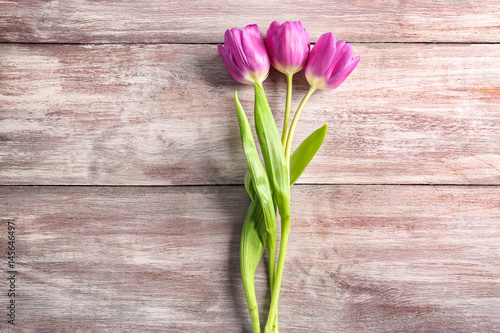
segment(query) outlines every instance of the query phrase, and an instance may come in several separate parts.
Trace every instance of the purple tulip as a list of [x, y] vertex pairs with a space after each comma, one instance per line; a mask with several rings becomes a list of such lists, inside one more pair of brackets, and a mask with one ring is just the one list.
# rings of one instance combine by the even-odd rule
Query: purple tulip
[[270, 67], [270, 60], [259, 27], [255, 25], [247, 25], [242, 31], [235, 28], [226, 31], [224, 38], [224, 46], [218, 45], [219, 54], [223, 59], [230, 73], [235, 80], [244, 84], [253, 84], [257, 82], [261, 82], [267, 78]]
[[353, 58], [353, 49], [351, 45], [342, 41], [336, 41], [333, 33], [326, 33], [321, 36], [311, 51], [308, 61], [305, 67], [305, 73], [308, 83], [313, 87], [320, 89], [334, 89], [340, 86], [347, 78], [358, 64], [360, 57]]
[[271, 22], [271, 24], [267, 32], [266, 39], [266, 44], [271, 61], [272, 66], [284, 74], [294, 74], [301, 70], [304, 66], [309, 55], [310, 47], [310, 42], [308, 33], [300, 21], [296, 22], [286, 22], [282, 24], [278, 21]]

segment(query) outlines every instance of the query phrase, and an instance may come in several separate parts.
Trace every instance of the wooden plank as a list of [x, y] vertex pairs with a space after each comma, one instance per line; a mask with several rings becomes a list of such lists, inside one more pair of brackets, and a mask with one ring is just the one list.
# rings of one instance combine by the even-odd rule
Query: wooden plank
[[46, 1], [0, 1], [0, 42], [59, 43], [221, 43], [225, 29], [256, 23], [265, 31], [272, 21], [301, 20], [309, 30], [314, 42], [322, 33], [332, 31], [342, 38], [354, 42], [500, 42], [500, 3], [496, 0], [466, 1], [443, 0], [439, 1], [412, 0], [408, 1], [364, 1], [346, 0], [334, 1], [316, 0], [304, 2], [270, 0], [265, 2], [255, 0], [234, 2], [220, 1], [179, 1], [149, 0], [146, 5], [143, 1], [98, 1], [76, 0]]
[[[16, 229], [17, 327], [23, 331], [58, 332], [95, 332], [127, 330], [182, 332], [250, 332], [238, 267], [239, 234], [249, 200], [243, 187], [5, 187], [0, 187], [2, 228], [5, 238], [1, 243], [2, 253], [6, 253], [6, 221], [15, 221]], [[500, 327], [500, 186], [299, 186], [292, 189], [293, 221], [280, 308], [280, 327], [284, 332], [497, 332]], [[267, 311], [264, 265], [260, 264], [257, 274], [257, 284], [262, 313]], [[5, 305], [8, 297], [2, 291], [0, 301]], [[2, 330], [7, 328], [6, 320], [1, 320]], [[7, 275], [2, 266], [2, 280]]]
[[[231, 78], [214, 45], [21, 45], [3, 44], [0, 49], [3, 55], [0, 59], [0, 154], [0, 178], [2, 184], [133, 184], [137, 185], [222, 184], [242, 184], [246, 167], [234, 109], [233, 94], [236, 89], [248, 114], [252, 118], [253, 88], [237, 83]], [[354, 51], [363, 57], [359, 66], [343, 86], [333, 91], [317, 91], [307, 106], [296, 133], [295, 145], [325, 122], [329, 123], [329, 134], [320, 152], [301, 179], [302, 183], [425, 184], [500, 184], [500, 116], [498, 109], [500, 98], [500, 45], [455, 45], [357, 44]], [[264, 84], [278, 123], [281, 128], [285, 96], [285, 77], [274, 70]], [[293, 107], [297, 106], [308, 87], [302, 73], [296, 76]]]

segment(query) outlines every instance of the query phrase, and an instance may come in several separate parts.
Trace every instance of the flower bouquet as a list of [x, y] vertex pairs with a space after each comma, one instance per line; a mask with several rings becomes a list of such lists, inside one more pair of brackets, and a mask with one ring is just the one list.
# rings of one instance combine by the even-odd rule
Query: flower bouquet
[[[243, 226], [240, 248], [240, 266], [243, 285], [254, 333], [261, 332], [254, 280], [255, 271], [267, 245], [269, 260], [269, 279], [271, 294], [271, 302], [264, 333], [278, 332], [278, 302], [291, 223], [290, 208], [290, 189], [300, 176], [323, 143], [327, 130], [327, 123], [309, 135], [291, 154], [292, 141], [298, 121], [306, 103], [314, 92], [319, 89], [334, 89], [341, 85], [358, 64], [360, 57], [353, 58], [353, 47], [343, 41], [337, 41], [332, 33], [323, 34], [311, 50], [309, 35], [301, 22], [288, 22], [282, 23], [275, 21], [270, 25], [265, 38], [265, 44], [258, 25], [248, 25], [242, 30], [234, 28], [226, 31], [224, 38], [224, 46], [219, 44], [219, 52], [233, 78], [240, 83], [254, 85], [255, 91], [254, 116], [256, 132], [264, 163], [260, 159], [248, 119], [235, 92], [235, 104], [242, 143], [248, 166], [244, 182], [246, 190], [252, 199]], [[270, 65], [287, 76], [287, 89], [283, 129], [280, 135], [264, 91], [262, 83], [268, 76]], [[290, 125], [293, 75], [303, 69], [310, 87], [295, 113]], [[277, 237], [277, 216], [279, 212], [281, 228], [278, 259], [276, 261]]]

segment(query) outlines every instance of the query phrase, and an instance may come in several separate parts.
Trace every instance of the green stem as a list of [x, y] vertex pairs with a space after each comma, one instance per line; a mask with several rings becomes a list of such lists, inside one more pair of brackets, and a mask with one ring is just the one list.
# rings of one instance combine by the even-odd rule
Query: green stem
[[280, 290], [284, 267], [285, 261], [286, 252], [290, 227], [290, 215], [286, 216], [281, 216], [281, 235], [280, 248], [277, 268], [275, 282], [271, 292], [271, 302], [268, 319], [266, 325], [266, 332], [273, 332], [273, 326], [277, 326], [278, 305], [278, 301]]
[[267, 243], [269, 255], [269, 269], [270, 285], [271, 291], [273, 287], [275, 282], [276, 260], [276, 242], [273, 243], [268, 234], [267, 241]]
[[[276, 267], [276, 241], [274, 237], [274, 243], [273, 241], [273, 237], [270, 237], [268, 232], [267, 239], [267, 244], [269, 255], [269, 267], [270, 287], [272, 291], [272, 289], [274, 284]], [[260, 88], [263, 92], [264, 90], [262, 84], [262, 82], [258, 81], [253, 85], [255, 85], [255, 89]]]
[[242, 268], [241, 272], [243, 285], [246, 299], [247, 301], [248, 309], [250, 314], [252, 325], [252, 329], [253, 333], [260, 333], [260, 323], [258, 310], [258, 306], [256, 298], [254, 278], [254, 272], [249, 272], [245, 270], [245, 265], [241, 260], [243, 260], [243, 257], [240, 251], [240, 264]]
[[263, 86], [261, 81], [258, 81], [254, 82], [254, 87], [256, 86], [261, 88], [263, 91]]
[[258, 311], [258, 307], [257, 306], [254, 308], [250, 309], [250, 313], [252, 325], [252, 329], [253, 333], [260, 333], [261, 331], [260, 327], [260, 323]]
[[290, 115], [291, 103], [292, 95], [293, 73], [288, 73], [287, 75], [286, 73], [287, 81], [287, 90], [286, 101], [285, 114], [283, 128], [282, 137], [281, 141], [282, 141], [283, 148], [285, 148], [289, 130], [288, 124], [289, 124]]
[[[287, 215], [281, 216], [281, 235], [279, 255], [275, 279], [271, 291], [271, 303], [268, 318], [265, 329], [265, 333], [277, 332], [278, 301], [283, 274], [289, 233], [290, 231], [290, 216], [289, 213]], [[302, 111], [306, 103], [317, 88], [315, 86], [311, 86], [309, 90], [301, 102], [295, 114], [286, 139], [281, 141], [285, 143], [285, 156], [287, 161], [288, 171], [290, 173], [290, 159], [292, 142], [295, 130]]]
[[[293, 77], [294, 73], [286, 73], [287, 83], [287, 91], [286, 100], [285, 113], [283, 127], [282, 137], [281, 141], [282, 143], [283, 149], [285, 149], [289, 131], [289, 125], [288, 127], [290, 117], [291, 105], [292, 95]], [[277, 329], [278, 323], [277, 316], [277, 312], [275, 318], [275, 333], [278, 333], [278, 327]], [[273, 290], [275, 278], [273, 275], [271, 281], [271, 290]], [[289, 170], [289, 165], [288, 168]], [[275, 257], [274, 260], [275, 262]]]
[[[290, 114], [291, 106], [292, 95], [293, 77], [294, 73], [286, 73], [287, 83], [287, 90], [285, 112], [282, 136], [281, 140], [283, 148], [285, 149], [286, 143], [287, 138], [288, 138]], [[274, 244], [273, 250], [273, 254], [272, 263], [271, 262], [271, 256], [269, 266], [271, 285], [271, 291], [274, 284], [276, 259], [275, 258], [275, 249], [276, 245]], [[268, 247], [271, 248], [270, 245], [268, 242]], [[276, 211], [278, 209], [275, 207]]]
[[301, 102], [295, 114], [291, 124], [289, 134], [288, 132], [288, 137], [286, 141], [285, 154], [287, 161], [287, 165], [290, 166], [290, 159], [292, 142], [296, 126], [302, 111], [306, 103], [311, 96], [317, 88], [315, 86], [311, 86], [309, 90]]

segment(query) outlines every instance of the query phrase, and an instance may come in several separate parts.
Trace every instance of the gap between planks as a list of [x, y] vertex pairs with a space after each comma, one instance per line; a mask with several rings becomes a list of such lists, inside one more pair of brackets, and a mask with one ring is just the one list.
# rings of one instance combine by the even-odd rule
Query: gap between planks
[[[91, 42], [87, 43], [79, 42], [12, 42], [0, 41], [0, 45], [8, 44], [9, 45], [17, 45], [15, 44], [24, 45], [97, 45], [101, 46], [108, 45], [214, 45], [223, 44], [222, 40], [220, 43], [214, 42], [188, 42], [184, 43], [178, 42], [106, 42]], [[369, 44], [404, 44], [413, 45], [411, 44], [420, 45], [495, 45], [500, 44], [500, 42], [495, 42], [481, 41], [477, 42], [471, 41], [454, 41], [450, 42], [444, 41], [421, 41], [423, 42], [415, 41], [396, 41], [392, 42], [386, 41], [347, 41], [351, 44], [358, 44], [362, 45]], [[312, 47], [316, 42], [311, 42]]]
[[[135, 184], [127, 185], [119, 184], [115, 185], [77, 184], [25, 184], [23, 185], [7, 184], [5, 185], [0, 185], [0, 188], [5, 187], [63, 187], [83, 187], [88, 188], [92, 187], [101, 188], [175, 188], [216, 187], [241, 187], [245, 184], [189, 184], [167, 185], [133, 185]], [[499, 187], [500, 184], [452, 184], [454, 183], [446, 184], [429, 184], [421, 183], [423, 184], [414, 183], [416, 184], [409, 183], [407, 184], [403, 183], [399, 184], [387, 183], [314, 183], [302, 183], [300, 184], [295, 184], [294, 187], [311, 186], [325, 186], [345, 187], [380, 186], [395, 187], [399, 186], [410, 187], [463, 187], [461, 188], [470, 187]]]

